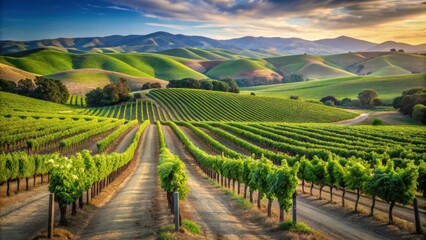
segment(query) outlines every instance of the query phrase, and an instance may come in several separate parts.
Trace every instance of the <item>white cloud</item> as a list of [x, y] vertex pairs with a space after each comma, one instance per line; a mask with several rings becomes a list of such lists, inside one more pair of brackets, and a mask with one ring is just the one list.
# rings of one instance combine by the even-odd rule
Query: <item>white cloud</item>
[[186, 28], [183, 26], [169, 24], [153, 23], [146, 23], [146, 25], [158, 27], [169, 28], [180, 30], [184, 30]]

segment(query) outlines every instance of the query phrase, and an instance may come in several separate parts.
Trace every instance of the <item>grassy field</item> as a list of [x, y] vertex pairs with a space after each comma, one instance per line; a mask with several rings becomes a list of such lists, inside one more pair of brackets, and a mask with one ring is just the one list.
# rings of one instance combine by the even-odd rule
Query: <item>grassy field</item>
[[318, 100], [325, 96], [331, 95], [341, 99], [347, 97], [354, 99], [356, 99], [359, 92], [360, 92], [364, 89], [373, 89], [377, 91], [380, 99], [384, 100], [386, 103], [390, 103], [396, 97], [401, 95], [402, 91], [418, 87], [424, 87], [426, 84], [426, 74], [411, 74], [409, 75], [403, 75], [382, 77], [376, 76], [359, 76], [340, 78], [335, 78], [294, 83], [261, 86], [242, 88], [242, 93], [248, 94], [252, 92], [259, 96], [270, 96], [287, 98], [291, 96], [299, 96], [308, 99], [314, 99]]

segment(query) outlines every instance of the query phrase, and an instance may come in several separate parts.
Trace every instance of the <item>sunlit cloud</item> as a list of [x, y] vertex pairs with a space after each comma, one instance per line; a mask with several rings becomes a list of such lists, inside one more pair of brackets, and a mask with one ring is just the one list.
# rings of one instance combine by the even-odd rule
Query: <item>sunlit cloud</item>
[[[211, 31], [220, 29], [226, 32], [233, 32], [235, 36], [224, 35], [230, 37], [241, 36], [246, 34], [254, 36], [271, 36], [290, 37], [295, 36], [313, 40], [326, 37], [336, 37], [342, 35], [356, 37], [362, 35], [368, 35], [367, 39], [378, 41], [385, 40], [384, 35], [390, 39], [407, 34], [414, 37], [407, 39], [414, 43], [426, 42], [421, 33], [416, 39], [412, 33], [424, 29], [426, 16], [426, 5], [418, 0], [409, 1], [387, 0], [335, 0], [319, 1], [315, 0], [297, 1], [275, 0], [253, 0], [249, 1], [231, 0], [194, 0], [190, 1], [178, 0], [110, 0], [114, 4], [135, 10], [147, 17], [155, 18], [162, 21], [166, 24], [178, 21], [195, 24], [195, 28], [204, 28], [210, 30], [204, 34], [212, 37], [216, 32]], [[390, 25], [399, 25], [404, 24], [404, 28], [390, 32]], [[325, 33], [330, 34], [325, 37]]]

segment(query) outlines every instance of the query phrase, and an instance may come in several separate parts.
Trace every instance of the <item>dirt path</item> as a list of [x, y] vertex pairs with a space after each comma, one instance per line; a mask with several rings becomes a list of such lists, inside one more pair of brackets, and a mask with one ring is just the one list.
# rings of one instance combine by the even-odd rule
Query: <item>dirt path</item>
[[[395, 205], [393, 211], [393, 216], [404, 220], [409, 222], [414, 223], [414, 210], [412, 205], [405, 206]], [[387, 218], [388, 214], [389, 207], [389, 203], [376, 199], [375, 208], [375, 213], [379, 213], [385, 217], [383, 218]], [[363, 209], [369, 213], [371, 207], [372, 199], [368, 197], [362, 196], [360, 198], [358, 207]], [[345, 206], [351, 206], [354, 208], [357, 195], [352, 192], [346, 191], [345, 196]], [[342, 191], [333, 189], [333, 201], [336, 202], [341, 203], [341, 197]], [[423, 209], [419, 209], [420, 215], [420, 221], [423, 227], [426, 227], [426, 211]], [[322, 191], [322, 198], [326, 200], [330, 199], [329, 187], [324, 187]], [[315, 196], [319, 196], [319, 186], [314, 186], [313, 192]], [[305, 186], [305, 192], [309, 193], [310, 184], [308, 182]]]
[[[136, 127], [132, 129], [124, 136], [124, 137], [120, 142], [116, 148], [114, 152], [116, 152], [121, 153], [125, 151], [132, 141], [136, 133], [139, 128], [140, 127]], [[149, 129], [145, 129], [146, 132]]]
[[[355, 214], [351, 211], [334, 204], [330, 204], [326, 201], [318, 200], [314, 197], [303, 195], [298, 198], [297, 213], [298, 219], [306, 223], [313, 228], [318, 231], [333, 239], [398, 239], [405, 238], [405, 239], [417, 237], [407, 232], [397, 230], [393, 227], [376, 221], [365, 215], [359, 214]], [[198, 141], [194, 136], [191, 140], [197, 146], [204, 145]], [[278, 211], [278, 205], [275, 200], [274, 206]], [[207, 151], [207, 153], [212, 154], [212, 151]], [[346, 203], [351, 202], [347, 198]], [[257, 194], [254, 194], [256, 200]], [[323, 192], [323, 196], [327, 195]]]
[[363, 113], [358, 116], [354, 118], [337, 122], [336, 123], [336, 124], [343, 125], [352, 125], [357, 124], [362, 122], [366, 119], [367, 119], [370, 113]]
[[166, 140], [167, 146], [173, 153], [178, 155], [185, 163], [187, 172], [189, 176], [188, 183], [191, 190], [186, 201], [195, 211], [193, 213], [194, 217], [204, 230], [208, 239], [271, 239], [262, 229], [251, 223], [243, 221], [239, 219], [235, 207], [231, 206], [227, 198], [220, 189], [215, 188], [205, 179], [200, 175], [192, 158], [185, 150], [183, 145], [170, 127], [162, 126]]
[[133, 174], [126, 180], [113, 198], [96, 212], [86, 228], [81, 233], [79, 238], [84, 239], [155, 239], [155, 233], [162, 224], [159, 222], [163, 215], [165, 207], [157, 209], [156, 200], [159, 185], [156, 168], [158, 163], [159, 149], [157, 135], [155, 125], [149, 125], [142, 136], [141, 153], [138, 164]]

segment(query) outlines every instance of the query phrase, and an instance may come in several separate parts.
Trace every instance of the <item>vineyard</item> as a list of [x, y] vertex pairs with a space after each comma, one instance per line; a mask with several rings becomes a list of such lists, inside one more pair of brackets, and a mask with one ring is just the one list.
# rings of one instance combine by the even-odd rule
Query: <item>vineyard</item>
[[[150, 91], [147, 98], [137, 99], [117, 105], [97, 108], [85, 108], [81, 97], [72, 96], [68, 105], [61, 105], [1, 92], [0, 139], [0, 187], [5, 189], [6, 195], [12, 197], [22, 191], [20, 182], [25, 181], [25, 191], [35, 191], [36, 178], [40, 178], [42, 184], [47, 174], [48, 190], [54, 194], [61, 214], [60, 224], [68, 224], [68, 208], [74, 216], [84, 203], [88, 204], [127, 169], [135, 164], [147, 164], [139, 159], [141, 152], [148, 151], [158, 173], [161, 188], [165, 191], [168, 208], [173, 212], [173, 192], [179, 192], [181, 200], [192, 198], [190, 184], [194, 177], [188, 173], [188, 158], [176, 151], [176, 146], [169, 146], [171, 134], [176, 136], [182, 147], [181, 151], [189, 154], [203, 173], [223, 187], [256, 204], [259, 209], [263, 209], [262, 198], [267, 200], [266, 216], [273, 216], [274, 206], [278, 207], [280, 223], [285, 220], [285, 216], [296, 203], [296, 195], [305, 194], [305, 188], [309, 186], [309, 194], [316, 188], [321, 199], [326, 186], [331, 201], [338, 191], [342, 206], [353, 201], [356, 212], [361, 198], [372, 201], [370, 212], [380, 212], [387, 215], [389, 223], [394, 222], [394, 215], [413, 224], [413, 219], [399, 213], [408, 210], [401, 205], [410, 205], [417, 193], [418, 198], [426, 193], [426, 133], [423, 126], [341, 126], [324, 122], [330, 122], [353, 117], [354, 114], [333, 108], [299, 101], [220, 93], [209, 93], [197, 90], [167, 89]], [[157, 129], [149, 135], [158, 137], [158, 150], [149, 149], [149, 144], [141, 150], [141, 144], [154, 138], [143, 137], [151, 126]], [[375, 207], [376, 201], [387, 206], [388, 211]], [[421, 215], [422, 227], [426, 227], [425, 217]], [[344, 194], [354, 194], [355, 200], [348, 198]], [[33, 179], [34, 187], [30, 186], [29, 179]], [[164, 129], [172, 130], [165, 135]]]

